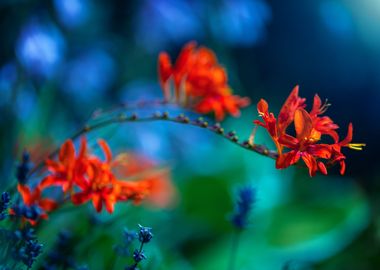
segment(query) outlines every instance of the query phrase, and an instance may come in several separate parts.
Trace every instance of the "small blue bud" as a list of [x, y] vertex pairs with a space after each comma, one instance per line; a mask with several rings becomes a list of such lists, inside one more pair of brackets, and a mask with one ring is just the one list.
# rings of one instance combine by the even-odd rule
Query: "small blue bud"
[[136, 249], [133, 254], [133, 258], [136, 263], [138, 263], [144, 259], [146, 259], [146, 257], [143, 252], [138, 252], [140, 251]]
[[148, 227], [144, 227], [139, 224], [139, 228], [140, 228], [138, 236], [139, 236], [139, 241], [142, 243], [147, 243], [152, 239], [153, 235], [151, 231], [152, 229]]

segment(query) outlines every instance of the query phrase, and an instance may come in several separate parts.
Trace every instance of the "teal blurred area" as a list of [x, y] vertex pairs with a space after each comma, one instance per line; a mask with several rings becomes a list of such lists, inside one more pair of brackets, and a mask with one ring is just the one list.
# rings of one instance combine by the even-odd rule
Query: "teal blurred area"
[[[174, 58], [186, 42], [193, 40], [214, 50], [219, 60], [228, 71], [229, 83], [237, 94], [250, 97], [253, 105], [243, 110], [240, 118], [228, 118], [222, 123], [225, 130], [235, 130], [241, 139], [248, 138], [254, 126], [252, 120], [259, 118], [255, 106], [261, 97], [269, 101], [271, 110], [277, 112], [293, 87], [300, 84], [300, 96], [306, 97], [309, 105], [315, 93], [332, 104], [327, 113], [340, 125], [340, 137], [345, 136], [349, 121], [354, 124], [354, 141], [368, 145], [362, 152], [347, 151], [347, 171], [343, 178], [336, 168], [329, 168], [329, 175], [309, 178], [305, 167], [294, 167], [276, 171], [273, 160], [243, 149], [201, 128], [163, 122], [114, 125], [88, 134], [89, 145], [96, 149], [96, 140], [101, 137], [108, 141], [114, 153], [130, 150], [144, 155], [171, 168], [176, 192], [175, 202], [168, 209], [158, 209], [151, 206], [118, 205], [113, 215], [103, 213], [97, 216], [91, 205], [58, 210], [42, 225], [39, 236], [48, 251], [53, 244], [55, 237], [62, 228], [72, 231], [77, 242], [73, 249], [78, 260], [94, 269], [124, 269], [127, 259], [116, 259], [113, 247], [120, 239], [123, 227], [134, 228], [139, 223], [153, 228], [155, 239], [146, 249], [147, 259], [140, 269], [228, 269], [234, 228], [228, 221], [234, 206], [236, 188], [251, 184], [257, 191], [257, 199], [250, 220], [250, 226], [241, 234], [236, 259], [236, 269], [378, 269], [380, 265], [380, 233], [379, 196], [380, 190], [379, 151], [380, 53], [380, 3], [376, 0], [351, 1], [347, 0], [288, 1], [268, 0], [147, 0], [137, 1], [53, 0], [1, 0], [0, 5], [0, 176], [1, 190], [15, 183], [15, 169], [24, 149], [31, 151], [33, 163], [37, 164], [86, 123], [92, 123], [91, 116], [101, 109], [108, 110], [126, 102], [160, 99], [162, 95], [157, 77], [157, 56], [160, 51], [168, 51]], [[266, 133], [259, 129], [254, 141], [275, 148]], [[143, 115], [150, 115], [161, 108], [148, 108], [138, 111]], [[163, 108], [173, 115], [183, 113], [179, 108]], [[43, 265], [44, 256], [37, 261], [36, 270]]]

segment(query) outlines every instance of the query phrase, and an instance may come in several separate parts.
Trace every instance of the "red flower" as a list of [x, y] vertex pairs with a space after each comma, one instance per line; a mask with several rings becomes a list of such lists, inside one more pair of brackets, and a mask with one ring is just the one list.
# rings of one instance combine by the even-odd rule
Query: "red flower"
[[114, 205], [117, 200], [118, 190], [117, 181], [113, 174], [110, 170], [108, 164], [94, 158], [90, 163], [90, 164], [87, 168], [86, 177], [84, 181], [79, 184], [80, 191], [74, 194], [73, 194], [71, 198], [74, 204], [82, 204], [90, 200], [92, 200], [93, 205], [97, 212], [101, 211], [104, 204], [108, 212], [112, 213], [114, 209]]
[[[98, 140], [99, 145], [102, 149], [105, 157], [104, 161], [94, 155], [88, 153], [85, 138], [82, 138], [79, 152], [76, 156], [74, 145], [71, 140], [66, 141], [62, 146], [60, 150], [58, 162], [50, 160], [47, 163], [50, 174], [42, 180], [38, 188], [45, 188], [49, 186], [61, 186], [65, 193], [69, 192], [72, 202], [77, 205], [91, 200], [96, 211], [100, 212], [104, 205], [107, 211], [113, 213], [115, 202], [122, 201], [132, 200], [137, 203], [146, 198], [154, 197], [158, 192], [158, 186], [165, 186], [170, 189], [171, 185], [168, 179], [168, 174], [158, 173], [156, 166], [151, 162], [143, 162], [134, 155], [128, 154], [122, 154], [113, 159], [111, 151], [105, 140]], [[166, 192], [167, 196], [172, 195]], [[163, 194], [162, 190], [159, 191]]]
[[189, 42], [181, 51], [174, 65], [171, 63], [170, 56], [165, 52], [160, 53], [158, 61], [159, 80], [164, 93], [165, 99], [168, 101], [172, 99], [170, 88], [170, 82], [174, 83], [174, 101], [177, 103], [195, 110], [196, 112], [204, 114], [214, 112], [217, 120], [219, 121], [224, 119], [226, 112], [237, 117], [240, 113], [240, 108], [248, 106], [250, 102], [248, 98], [243, 98], [233, 95], [230, 87], [227, 82], [227, 75], [225, 69], [220, 66], [214, 53], [209, 49], [204, 47], [196, 48], [196, 42]]
[[321, 171], [323, 174], [327, 174], [327, 170], [324, 164], [319, 161], [317, 163], [317, 158], [329, 159], [331, 156], [331, 151], [329, 146], [324, 144], [316, 144], [320, 137], [320, 133], [313, 128], [313, 122], [309, 114], [304, 109], [298, 108], [294, 114], [294, 121], [296, 133], [296, 138], [287, 134], [283, 134], [278, 140], [280, 144], [292, 150], [284, 154], [280, 154], [276, 162], [276, 168], [280, 169], [285, 168], [298, 162], [300, 158], [304, 161], [309, 170], [310, 176], [314, 176], [317, 170]]
[[61, 188], [65, 193], [72, 190], [74, 184], [79, 184], [77, 183], [83, 182], [84, 174], [88, 165], [87, 152], [87, 144], [85, 138], [82, 138], [79, 152], [76, 156], [74, 144], [71, 140], [67, 140], [61, 147], [59, 152], [58, 161], [50, 160], [51, 159], [46, 160], [46, 166], [50, 174], [41, 181], [40, 187], [43, 188], [54, 185], [63, 187]]
[[[341, 166], [340, 173], [344, 175], [345, 169], [345, 156], [341, 151], [341, 147], [348, 147], [352, 149], [361, 150], [365, 144], [354, 144], [350, 143], [352, 139], [352, 125], [350, 122], [347, 137], [339, 143], [339, 137], [337, 132], [338, 126], [327, 116], [320, 116], [328, 109], [329, 103], [322, 104], [318, 95], [314, 95], [314, 101], [312, 109], [309, 114], [304, 108], [305, 99], [298, 97], [298, 86], [296, 86], [291, 93], [281, 109], [277, 120], [273, 113], [269, 113], [267, 101], [261, 99], [257, 106], [258, 111], [263, 121], [254, 120], [254, 123], [265, 128], [268, 132], [275, 144], [279, 155], [276, 161], [276, 168], [281, 169], [286, 168], [302, 159], [308, 168], [310, 176], [314, 176], [317, 171], [327, 175], [327, 169], [325, 164], [331, 165], [337, 163]], [[333, 140], [334, 144], [319, 143], [321, 139], [322, 135], [329, 135]], [[287, 134], [287, 128], [294, 121], [296, 137]], [[284, 153], [284, 148], [291, 150]]]

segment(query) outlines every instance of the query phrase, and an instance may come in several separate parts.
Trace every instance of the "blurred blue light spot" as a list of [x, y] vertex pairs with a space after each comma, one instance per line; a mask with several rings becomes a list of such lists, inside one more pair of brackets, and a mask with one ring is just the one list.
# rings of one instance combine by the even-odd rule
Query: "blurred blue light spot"
[[347, 8], [340, 3], [331, 1], [321, 2], [320, 9], [320, 15], [323, 22], [328, 29], [334, 34], [342, 36], [349, 36], [352, 32], [353, 24], [352, 17]]
[[136, 31], [135, 35], [137, 42], [143, 45], [149, 52], [155, 52], [164, 49], [169, 41], [178, 44], [188, 41], [190, 39], [196, 39], [201, 36], [202, 30], [199, 19], [194, 8], [187, 1], [179, 0], [146, 0], [137, 15], [136, 20]]
[[266, 30], [266, 26], [271, 19], [271, 11], [268, 5], [262, 0], [224, 0], [222, 5], [219, 7], [214, 16], [211, 16], [211, 28], [213, 33], [216, 38], [228, 44], [236, 46], [249, 46], [259, 43], [265, 36]]
[[89, 100], [100, 96], [104, 94], [114, 81], [116, 69], [114, 61], [108, 53], [99, 49], [93, 49], [81, 55], [67, 64], [64, 74], [62, 84], [62, 88], [63, 90], [81, 100]]
[[26, 25], [22, 30], [17, 44], [16, 53], [19, 60], [23, 67], [30, 73], [39, 77], [50, 78], [56, 73], [57, 69], [62, 61], [65, 47], [64, 40], [57, 28], [52, 25], [43, 25], [37, 22], [33, 22]]
[[17, 94], [16, 101], [14, 109], [16, 114], [20, 120], [26, 121], [31, 118], [31, 116], [36, 106], [37, 96], [36, 98], [35, 89], [29, 84], [24, 84], [17, 90]]
[[60, 21], [67, 27], [72, 28], [80, 26], [84, 24], [88, 19], [90, 14], [91, 8], [88, 0], [55, 0], [54, 5]]
[[17, 72], [17, 68], [15, 64], [13, 63], [9, 63], [4, 66], [0, 68], [0, 106], [2, 106], [8, 103], [10, 99], [12, 91], [12, 89], [15, 85], [17, 80], [18, 75]]

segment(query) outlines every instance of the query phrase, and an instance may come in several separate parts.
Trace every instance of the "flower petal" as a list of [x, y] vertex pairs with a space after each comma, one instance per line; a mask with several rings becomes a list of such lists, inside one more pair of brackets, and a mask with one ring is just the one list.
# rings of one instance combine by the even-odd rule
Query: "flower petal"
[[68, 140], [60, 147], [59, 158], [60, 162], [64, 164], [65, 166], [69, 166], [71, 164], [75, 161], [75, 149], [74, 144], [72, 140]]
[[306, 106], [304, 105], [305, 99], [298, 96], [299, 88], [299, 86], [298, 85], [294, 87], [294, 88], [283, 105], [279, 113], [278, 118], [278, 129], [280, 134], [284, 133], [287, 127], [290, 125], [294, 118], [294, 114], [297, 109], [299, 108], [303, 108]]
[[29, 187], [25, 185], [19, 184], [18, 183], [17, 188], [19, 193], [20, 193], [23, 200], [26, 205], [29, 206], [33, 204], [34, 202], [34, 197]]
[[290, 152], [280, 155], [279, 156], [276, 161], [276, 168], [279, 169], [283, 169], [288, 167], [291, 165], [295, 164], [299, 160], [300, 156], [299, 152], [294, 150], [290, 151]]
[[315, 176], [317, 169], [317, 163], [315, 158], [311, 155], [307, 153], [303, 153], [302, 156], [302, 158], [309, 170], [309, 174], [311, 178], [312, 177]]
[[352, 123], [349, 123], [347, 135], [346, 135], [345, 139], [344, 139], [340, 142], [339, 143], [340, 146], [345, 146], [349, 144], [352, 140], [353, 132], [353, 127]]
[[327, 175], [327, 170], [325, 164], [320, 161], [317, 163], [318, 167], [319, 170], [322, 174]]
[[39, 206], [44, 210], [49, 212], [53, 210], [58, 206], [57, 202], [51, 199], [41, 199], [39, 203]]
[[298, 140], [301, 141], [307, 140], [310, 136], [313, 129], [313, 124], [309, 114], [303, 109], [297, 109], [295, 112], [294, 116], [294, 120], [295, 128]]
[[258, 114], [262, 116], [263, 115], [268, 114], [268, 109], [269, 107], [267, 102], [263, 99], [262, 99], [258, 102], [257, 106]]
[[106, 158], [106, 162], [109, 163], [112, 161], [112, 153], [108, 145], [105, 140], [101, 139], [100, 140], [99, 138], [98, 143], [102, 149], [104, 154]]

